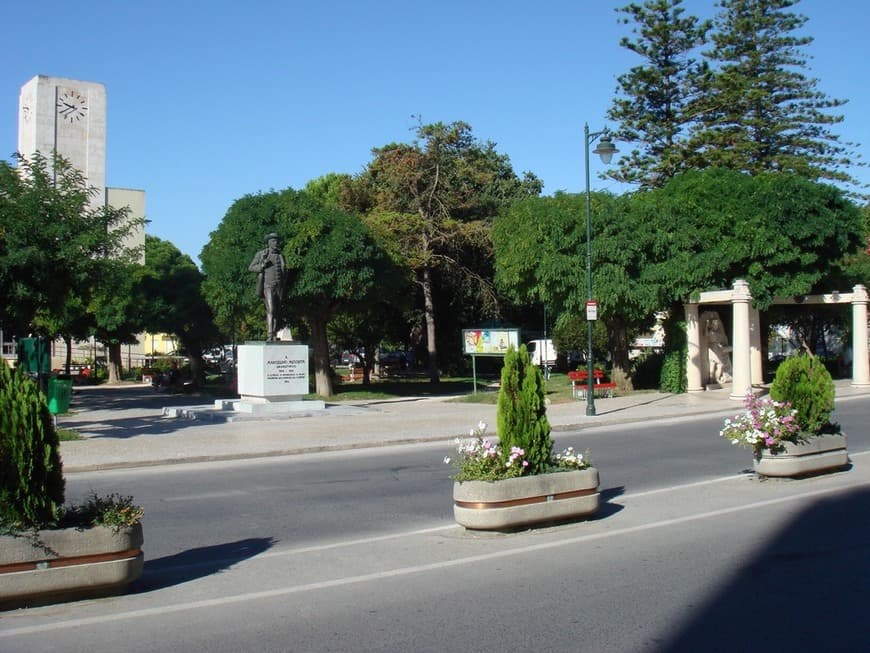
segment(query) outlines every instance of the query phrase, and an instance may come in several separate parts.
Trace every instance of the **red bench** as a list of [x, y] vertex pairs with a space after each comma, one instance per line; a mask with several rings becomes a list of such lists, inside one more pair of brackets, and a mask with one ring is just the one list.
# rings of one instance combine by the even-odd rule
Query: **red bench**
[[[581, 399], [585, 399], [588, 387], [588, 371], [584, 369], [567, 373], [572, 384], [572, 394], [574, 398]], [[616, 387], [616, 383], [603, 381], [604, 377], [604, 373], [597, 369], [593, 371], [593, 386], [595, 395], [601, 397], [612, 398]]]

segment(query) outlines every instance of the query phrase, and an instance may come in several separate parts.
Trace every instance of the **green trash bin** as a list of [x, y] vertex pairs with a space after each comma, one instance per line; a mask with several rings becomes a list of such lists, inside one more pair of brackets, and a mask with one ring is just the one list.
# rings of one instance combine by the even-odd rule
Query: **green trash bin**
[[60, 379], [56, 377], [52, 377], [48, 381], [47, 395], [49, 412], [54, 415], [68, 412], [72, 387], [72, 379]]

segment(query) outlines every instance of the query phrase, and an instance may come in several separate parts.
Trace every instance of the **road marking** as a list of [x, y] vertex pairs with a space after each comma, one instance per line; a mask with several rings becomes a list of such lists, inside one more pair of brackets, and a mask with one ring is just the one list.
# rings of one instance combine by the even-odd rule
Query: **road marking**
[[[26, 626], [0, 631], [0, 639], [31, 634], [49, 632], [67, 629], [224, 606], [279, 597], [418, 574], [569, 546], [684, 524], [756, 509], [852, 490], [859, 487], [870, 486], [870, 481], [842, 487], [815, 490], [791, 496], [772, 499], [639, 525], [602, 532], [585, 534], [557, 541], [541, 542], [503, 551], [489, 552], [450, 560], [316, 582], [224, 597], [128, 611], [116, 614], [58, 621], [42, 625]], [[421, 531], [442, 530], [438, 527], [431, 529], [421, 529]]]

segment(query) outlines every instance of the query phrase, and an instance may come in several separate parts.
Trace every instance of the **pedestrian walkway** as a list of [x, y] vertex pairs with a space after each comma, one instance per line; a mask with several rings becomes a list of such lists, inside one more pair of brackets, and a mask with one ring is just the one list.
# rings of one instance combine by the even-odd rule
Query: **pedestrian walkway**
[[[495, 433], [496, 405], [453, 401], [448, 397], [417, 397], [380, 400], [328, 403], [325, 409], [279, 419], [227, 421], [210, 416], [211, 406], [203, 397], [157, 394], [149, 385], [76, 387], [68, 414], [58, 416], [58, 427], [77, 431], [84, 439], [60, 444], [66, 472], [186, 462], [240, 459], [435, 441], [449, 442], [457, 436], [464, 436], [481, 421], [490, 425], [489, 432]], [[707, 392], [675, 395], [656, 392], [640, 392], [625, 396], [595, 400], [596, 416], [586, 416], [586, 400], [554, 404], [548, 407], [548, 418], [555, 432], [601, 425], [662, 420], [705, 414], [726, 416], [741, 411], [742, 402], [730, 399], [728, 390], [712, 390]], [[870, 395], [870, 388], [854, 388], [845, 380], [836, 382], [838, 399]], [[171, 415], [195, 412], [199, 419], [163, 415], [166, 407]]]

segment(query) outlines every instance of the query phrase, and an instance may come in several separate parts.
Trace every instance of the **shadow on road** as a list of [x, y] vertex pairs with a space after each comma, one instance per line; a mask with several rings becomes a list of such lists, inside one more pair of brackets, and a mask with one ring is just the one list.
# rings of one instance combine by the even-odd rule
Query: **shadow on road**
[[146, 560], [143, 575], [129, 587], [129, 593], [137, 594], [150, 592], [177, 585], [222, 572], [240, 562], [265, 552], [273, 546], [275, 540], [271, 538], [248, 538], [234, 542], [191, 549], [174, 555], [151, 560]]
[[839, 497], [822, 500], [800, 514], [776, 536], [743, 568], [689, 618], [686, 624], [670, 637], [660, 651], [671, 653], [683, 652], [822, 651], [826, 652], [866, 650], [868, 637], [866, 593], [870, 583], [870, 522], [866, 517], [870, 509], [870, 489], [861, 488]]

